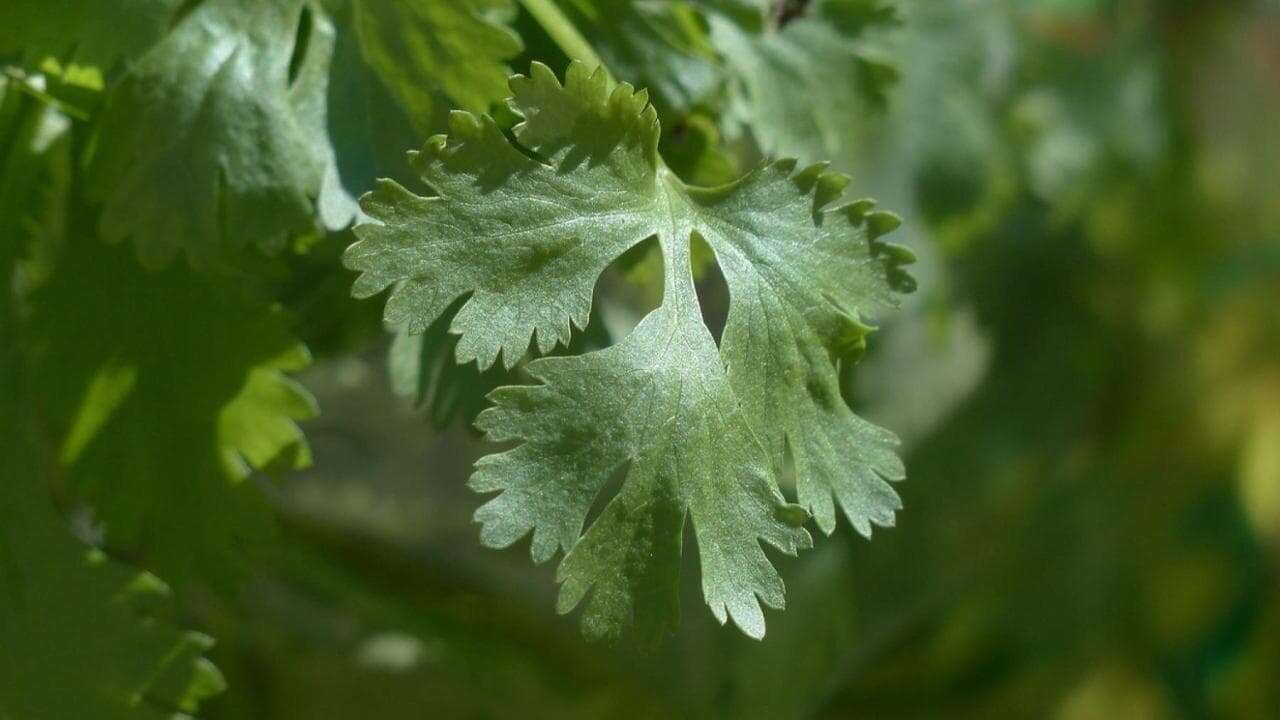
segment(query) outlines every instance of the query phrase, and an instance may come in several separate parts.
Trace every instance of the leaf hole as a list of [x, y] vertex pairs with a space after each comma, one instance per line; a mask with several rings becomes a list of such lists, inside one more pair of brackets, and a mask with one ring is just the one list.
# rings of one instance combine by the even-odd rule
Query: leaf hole
[[730, 296], [727, 282], [711, 248], [696, 232], [691, 239], [690, 263], [703, 321], [719, 347], [729, 312]]
[[602, 514], [607, 506], [621, 491], [631, 467], [631, 460], [628, 459], [613, 469], [606, 480], [598, 490], [586, 516], [584, 529], [591, 527]]
[[661, 305], [663, 296], [664, 262], [656, 235], [635, 245], [611, 262], [602, 273], [595, 287], [593, 303], [593, 319], [597, 317], [613, 342], [625, 337], [643, 318]]
[[297, 80], [309, 50], [314, 21], [311, 8], [304, 6], [300, 15], [288, 68], [287, 83], [289, 87], [293, 86]]

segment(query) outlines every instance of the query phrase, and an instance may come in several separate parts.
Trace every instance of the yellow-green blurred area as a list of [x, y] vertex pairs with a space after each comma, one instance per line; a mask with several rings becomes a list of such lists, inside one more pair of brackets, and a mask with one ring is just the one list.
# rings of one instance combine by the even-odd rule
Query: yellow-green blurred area
[[[316, 238], [277, 293], [317, 361], [299, 380], [317, 396], [320, 416], [303, 423], [315, 464], [268, 487], [282, 530], [234, 593], [180, 589], [181, 623], [217, 639], [210, 659], [225, 676], [227, 691], [203, 704], [199, 716], [211, 720], [415, 720], [429, 718], [1098, 718], [1280, 718], [1280, 0], [900, 0], [896, 20], [861, 39], [866, 53], [897, 69], [880, 107], [834, 130], [824, 146], [856, 197], [870, 196], [905, 219], [891, 238], [916, 252], [918, 290], [868, 338], [866, 354], [843, 380], [853, 409], [901, 436], [907, 473], [897, 525], [864, 539], [845, 523], [798, 558], [770, 554], [786, 582], [787, 609], [769, 612], [762, 642], [717, 624], [703, 604], [695, 550], [686, 538], [678, 632], [653, 649], [586, 642], [575, 617], [556, 615], [554, 564], [532, 565], [527, 539], [502, 552], [482, 548], [471, 515], [484, 500], [464, 487], [474, 461], [495, 449], [467, 427], [502, 374], [452, 366], [444, 323], [419, 340], [384, 338], [374, 305], [348, 300], [351, 275], [337, 270], [348, 233]], [[357, 194], [377, 175], [404, 173], [401, 154], [441, 118], [410, 118], [360, 64], [344, 3], [332, 0], [337, 32], [327, 120], [344, 186]], [[663, 154], [686, 178], [711, 181], [751, 167], [750, 130], [735, 132], [727, 103], [694, 106], [678, 123], [664, 117]], [[607, 272], [593, 325], [575, 343], [597, 348], [655, 304], [655, 258], [631, 252]], [[730, 300], [709, 256], [695, 248], [703, 303], [714, 330]], [[525, 48], [511, 66], [563, 60], [532, 19], [511, 14]], [[609, 28], [587, 24], [582, 32], [607, 55]], [[445, 344], [432, 366], [420, 343]], [[419, 373], [432, 392], [413, 399]]]
[[528, 565], [524, 544], [500, 553], [480, 549], [468, 518], [478, 501], [462, 488], [469, 464], [486, 448], [457, 427], [434, 435], [387, 390], [380, 355], [322, 363], [308, 379], [326, 413], [310, 427], [318, 468], [286, 486], [283, 502], [291, 535], [307, 539], [247, 593], [251, 620], [212, 626], [231, 691], [208, 707], [217, 718], [636, 717], [830, 718], [850, 717], [1267, 718], [1280, 715], [1280, 6], [1275, 2], [1115, 0], [916, 0], [900, 8], [901, 24], [875, 40], [901, 71], [883, 113], [849, 143], [836, 165], [854, 175], [853, 189], [905, 215], [897, 238], [920, 253], [920, 291], [870, 339], [868, 354], [849, 379], [855, 407], [903, 436], [908, 473], [898, 525], [866, 542], [845, 527], [798, 559], [781, 558], [789, 608], [769, 614], [767, 638], [755, 643], [717, 626], [702, 608], [689, 552], [681, 630], [656, 652], [583, 644], [571, 619], [552, 619], [553, 573]]

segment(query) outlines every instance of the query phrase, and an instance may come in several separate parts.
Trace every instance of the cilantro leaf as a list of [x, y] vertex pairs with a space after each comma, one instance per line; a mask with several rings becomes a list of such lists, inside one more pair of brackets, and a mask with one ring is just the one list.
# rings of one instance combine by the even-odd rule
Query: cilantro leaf
[[184, 16], [170, 34], [131, 65], [103, 112], [90, 190], [104, 205], [100, 231], [109, 242], [132, 238], [145, 265], [162, 267], [181, 249], [197, 267], [226, 266], [242, 260], [249, 247], [269, 254], [279, 251], [290, 237], [322, 225], [334, 228], [350, 221], [353, 209], [340, 186], [325, 128], [328, 68], [333, 45], [333, 28], [324, 13], [308, 0], [206, 0]]
[[301, 370], [309, 361], [306, 348], [291, 337], [280, 310], [242, 290], [237, 283], [198, 274], [178, 263], [164, 271], [144, 271], [127, 248], [108, 246], [92, 236], [71, 238], [49, 281], [33, 296], [35, 345], [39, 352], [37, 383], [48, 410], [59, 457], [71, 488], [93, 507], [104, 527], [108, 547], [140, 551], [148, 566], [180, 587], [193, 577], [209, 578], [218, 587], [232, 587], [246, 555], [269, 536], [272, 528], [267, 506], [249, 475], [254, 469], [281, 470], [305, 466], [310, 459], [305, 440], [295, 421], [315, 415], [314, 400], [284, 373]]
[[481, 372], [474, 364], [456, 364], [454, 360], [458, 337], [447, 332], [459, 302], [453, 307], [442, 314], [423, 333], [413, 334], [403, 330], [397, 333], [388, 351], [388, 372], [392, 388], [397, 395], [408, 398], [418, 407], [424, 409], [432, 426], [439, 430], [446, 428], [459, 416], [470, 425], [486, 405], [485, 395], [511, 380], [512, 374], [499, 367], [491, 367]]
[[[482, 371], [473, 363], [459, 364], [454, 361], [459, 337], [449, 331], [452, 320], [465, 300], [460, 298], [421, 334], [411, 333], [402, 328], [395, 335], [388, 352], [387, 365], [391, 387], [396, 394], [412, 401], [414, 405], [423, 411], [434, 428], [444, 430], [457, 419], [471, 427], [480, 413], [488, 404], [487, 395], [498, 387], [519, 382], [525, 378], [521, 368], [507, 368], [492, 366]], [[556, 354], [575, 354], [608, 346], [611, 338], [601, 311], [591, 315], [592, 322], [583, 331], [574, 335], [568, 347], [555, 349]]]
[[434, 120], [443, 116], [450, 104], [470, 111], [481, 112], [506, 96], [506, 80], [511, 71], [506, 62], [522, 51], [523, 45], [518, 35], [492, 19], [490, 15], [512, 13], [510, 0], [456, 0], [450, 3], [427, 0], [356, 0], [353, 6], [354, 22], [365, 61], [414, 121], [424, 127], [436, 127]]
[[[584, 629], [590, 637], [613, 636], [633, 620], [645, 636], [670, 629], [677, 614], [675, 591], [685, 515], [691, 516], [701, 555], [705, 598], [720, 622], [729, 617], [751, 637], [763, 636], [765, 622], [756, 598], [775, 608], [783, 605], [783, 583], [758, 544], [762, 540], [790, 554], [811, 544], [807, 532], [782, 520], [786, 505], [772, 478], [767, 457], [754, 438], [716, 357], [713, 340], [690, 307], [669, 303], [645, 319], [620, 345], [578, 357], [542, 359], [529, 366], [542, 387], [508, 387], [493, 393], [497, 408], [482, 413], [478, 425], [494, 440], [521, 439], [525, 445], [481, 461], [470, 485], [480, 492], [502, 491], [477, 513], [485, 544], [502, 547], [533, 531], [533, 559], [546, 560], [559, 548], [570, 549], [557, 574], [562, 584], [559, 608], [567, 613], [593, 591], [585, 609]], [[579, 538], [592, 501], [613, 472], [626, 465], [626, 481], [595, 523]], [[668, 274], [683, 295], [693, 292], [686, 270]]]
[[887, 89], [897, 80], [897, 71], [883, 59], [869, 38], [875, 31], [897, 24], [893, 9], [878, 0], [814, 0], [804, 12], [779, 27], [759, 13], [747, 12], [734, 0], [699, 0], [709, 23], [711, 41], [729, 68], [738, 97], [738, 120], [750, 129], [766, 154], [792, 156], [810, 162], [824, 158], [839, 158], [849, 152], [848, 144], [859, 136], [857, 122], [885, 106]]
[[[687, 187], [657, 157], [658, 120], [645, 94], [574, 63], [563, 86], [543, 64], [511, 80], [512, 107], [522, 118], [512, 143], [490, 118], [459, 112], [451, 116], [452, 135], [432, 137], [412, 162], [438, 196], [422, 198], [387, 180], [361, 202], [373, 222], [360, 225], [345, 262], [360, 273], [352, 293], [366, 297], [394, 285], [385, 313], [388, 322], [421, 333], [458, 298], [470, 295], [452, 321], [460, 362], [515, 364], [533, 343], [543, 352], [570, 338], [570, 324], [585, 327], [595, 282], [609, 262], [646, 238], [657, 236], [664, 262], [664, 302], [618, 345], [582, 355], [533, 360], [527, 370], [541, 385], [499, 388], [477, 424], [493, 441], [523, 440], [523, 445], [480, 461], [470, 484], [478, 491], [500, 493], [477, 512], [486, 545], [504, 547], [531, 533], [533, 560], [543, 562], [562, 549], [560, 610], [567, 612], [588, 596], [583, 627], [589, 636], [616, 636], [632, 621], [647, 635], [668, 629], [676, 617], [676, 579], [685, 518], [690, 517], [701, 557], [704, 596], [721, 623], [730, 618], [752, 638], [765, 633], [760, 603], [781, 608], [784, 585], [759, 543], [792, 553], [812, 542], [801, 524], [811, 510], [825, 532], [833, 528], [832, 495], [859, 530], [890, 523], [899, 500], [886, 481], [903, 477], [891, 433], [863, 422], [844, 406], [838, 388], [838, 363], [855, 356], [868, 329], [859, 318], [892, 306], [894, 290], [909, 289], [909, 252], [876, 239], [895, 224], [894, 215], [872, 212], [870, 201], [836, 206], [846, 180], [817, 165], [795, 173], [795, 161], [773, 162], [726, 186]], [[691, 240], [696, 233], [713, 249], [733, 298], [721, 349], [703, 324], [690, 269]], [[788, 443], [797, 460], [800, 507], [786, 503], [775, 481]], [[625, 467], [623, 487], [583, 534], [592, 504], [612, 474]]]

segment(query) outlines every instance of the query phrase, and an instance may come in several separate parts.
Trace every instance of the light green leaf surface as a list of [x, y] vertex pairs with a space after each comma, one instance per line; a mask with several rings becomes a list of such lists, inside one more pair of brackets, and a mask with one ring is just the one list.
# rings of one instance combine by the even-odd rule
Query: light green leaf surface
[[506, 96], [506, 78], [511, 74], [507, 62], [524, 48], [518, 35], [491, 17], [513, 13], [510, 0], [355, 0], [353, 7], [355, 27], [365, 61], [419, 127], [432, 129], [452, 105], [472, 112], [483, 112]]
[[254, 251], [277, 253], [291, 236], [323, 226], [336, 227], [350, 221], [354, 209], [339, 184], [326, 131], [326, 91], [334, 31], [324, 12], [308, 0], [206, 0], [192, 9], [162, 41], [134, 63], [104, 108], [92, 174], [91, 193], [104, 204], [100, 232], [109, 241], [133, 240], [143, 263], [150, 267], [163, 266], [182, 250], [197, 267], [225, 266], [244, 261]]
[[[516, 147], [488, 117], [454, 113], [449, 136], [434, 136], [412, 162], [438, 196], [424, 199], [387, 180], [362, 201], [373, 222], [359, 226], [345, 262], [361, 273], [352, 292], [364, 298], [394, 285], [385, 315], [390, 323], [421, 333], [458, 298], [470, 295], [452, 322], [461, 362], [514, 365], [534, 342], [544, 353], [587, 324], [595, 281], [611, 261], [646, 238], [657, 236], [664, 263], [664, 302], [619, 344], [596, 353], [531, 361], [527, 369], [543, 385], [499, 389], [477, 423], [493, 440], [521, 440], [522, 446], [481, 460], [471, 484], [478, 491], [500, 493], [477, 512], [485, 544], [502, 547], [532, 533], [532, 557], [543, 562], [562, 549], [560, 610], [567, 612], [587, 598], [583, 626], [590, 636], [616, 636], [633, 621], [648, 636], [675, 623], [678, 563], [686, 517], [690, 519], [700, 552], [704, 595], [718, 620], [731, 619], [752, 638], [765, 633], [760, 604], [782, 607], [783, 583], [761, 548], [762, 541], [791, 554], [809, 545], [804, 510], [787, 503], [775, 482], [789, 448], [795, 458], [801, 502], [828, 532], [834, 527], [833, 496], [859, 530], [890, 524], [899, 500], [886, 481], [903, 477], [891, 434], [856, 418], [839, 398], [837, 365], [857, 354], [868, 329], [858, 318], [891, 307], [895, 289], [908, 289], [910, 253], [876, 239], [897, 223], [893, 215], [871, 211], [870, 201], [837, 205], [846, 180], [816, 165], [796, 173], [793, 160], [767, 164], [728, 186], [697, 188], [684, 185], [657, 157], [658, 122], [645, 94], [571, 64], [563, 87], [547, 67], [535, 63], [530, 77], [512, 78], [512, 106], [525, 120], [515, 128]], [[690, 270], [690, 242], [696, 233], [714, 250], [733, 296], [722, 349], [703, 324]], [[612, 474], [626, 468], [622, 487], [583, 533], [591, 508]]]
[[295, 421], [315, 414], [313, 399], [284, 373], [302, 370], [308, 362], [307, 349], [291, 337], [281, 311], [228, 282], [206, 278], [181, 265], [153, 273], [140, 268], [129, 248], [108, 246], [92, 238], [71, 240], [49, 283], [33, 297], [35, 338], [40, 354], [37, 379], [54, 428], [57, 456], [75, 493], [90, 504], [104, 527], [108, 547], [139, 551], [147, 564], [176, 585], [200, 576], [226, 588], [232, 585], [244, 560], [271, 532], [270, 518], [259, 488], [248, 478], [253, 469], [284, 470], [309, 463], [306, 442]]

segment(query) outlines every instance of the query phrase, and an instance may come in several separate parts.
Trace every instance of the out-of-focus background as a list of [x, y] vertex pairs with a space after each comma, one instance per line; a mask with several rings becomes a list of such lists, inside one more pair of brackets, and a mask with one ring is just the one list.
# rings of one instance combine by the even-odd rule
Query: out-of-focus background
[[[920, 290], [876, 333], [848, 385], [856, 409], [902, 435], [908, 473], [898, 525], [867, 542], [846, 526], [797, 559], [776, 557], [788, 587], [788, 609], [768, 614], [768, 635], [759, 643], [717, 625], [700, 602], [695, 555], [687, 553], [681, 630], [653, 652], [585, 643], [573, 618], [555, 616], [553, 568], [531, 565], [525, 543], [503, 552], [481, 549], [470, 515], [482, 500], [463, 487], [471, 462], [491, 449], [465, 427], [475, 401], [444, 383], [423, 409], [393, 391], [386, 340], [359, 356], [320, 361], [303, 379], [325, 412], [307, 426], [316, 466], [274, 488], [285, 527], [278, 553], [256, 570], [240, 600], [191, 601], [188, 613], [220, 640], [212, 656], [229, 681], [228, 693], [207, 705], [209, 718], [383, 718], [636, 717], [829, 718], [856, 717], [1265, 718], [1280, 715], [1280, 18], [1280, 4], [1239, 0], [903, 0], [897, 24], [869, 40], [901, 73], [878, 116], [851, 120], [835, 165], [853, 175], [853, 193], [875, 197], [907, 220], [894, 238], [917, 251]], [[390, 158], [414, 142], [410, 124], [373, 83], [337, 78], [331, 88], [333, 125], [362, 112], [378, 116]], [[321, 326], [308, 332], [317, 355], [354, 342], [350, 326]], [[652, 301], [636, 290], [614, 301], [623, 323]], [[348, 172], [383, 173], [377, 161], [346, 157]], [[703, 283], [714, 316], [718, 286], [713, 268]], [[667, 135], [665, 151], [675, 157], [687, 135]], [[463, 388], [491, 381], [474, 373], [459, 380]]]
[[[769, 153], [831, 160], [857, 196], [873, 197], [906, 220], [892, 238], [916, 251], [919, 288], [875, 333], [844, 386], [855, 410], [901, 435], [907, 471], [897, 525], [864, 540], [844, 524], [800, 557], [773, 556], [787, 583], [787, 611], [768, 611], [768, 636], [758, 643], [716, 623], [701, 601], [696, 553], [686, 549], [679, 632], [651, 649], [584, 642], [574, 616], [557, 616], [553, 565], [532, 565], [526, 540], [503, 552], [482, 548], [471, 515], [484, 499], [464, 487], [472, 462], [493, 450], [469, 428], [489, 388], [522, 378], [453, 365], [444, 321], [419, 338], [391, 337], [380, 324], [381, 302], [348, 299], [353, 275], [337, 268], [351, 232], [305, 238], [273, 289], [317, 361], [301, 378], [324, 412], [304, 425], [316, 459], [312, 468], [260, 483], [278, 511], [280, 533], [259, 548], [238, 590], [182, 583], [179, 621], [217, 638], [210, 655], [229, 687], [200, 711], [211, 720], [502, 719], [509, 717], [724, 717], [773, 720], [824, 717], [1056, 717], [1063, 719], [1265, 719], [1280, 716], [1280, 4], [1275, 0], [899, 0], [856, 38], [857, 65], [871, 91], [855, 112], [832, 119], [837, 80], [800, 16], [790, 39], [764, 48], [784, 65], [801, 54], [799, 77], [768, 77], [769, 63], [738, 69], [736, 81], [774, 88], [764, 101], [733, 83], [711, 102], [680, 95], [709, 79], [634, 40], [647, 27], [611, 0], [558, 1], [621, 79], [651, 86], [664, 119], [662, 155], [687, 180], [709, 183], [735, 176]], [[342, 183], [355, 194], [387, 175], [419, 188], [402, 155], [440, 127], [449, 103], [389, 92], [375, 40], [393, 11], [369, 21], [373, 40], [361, 48], [349, 1], [325, 0], [338, 31], [328, 89], [329, 127]], [[656, 304], [653, 257], [634, 251], [608, 269], [582, 347], [604, 346]], [[513, 25], [525, 44], [510, 66], [522, 71], [536, 58], [561, 71], [568, 60], [530, 15], [501, 0], [474, 0]], [[716, 31], [689, 8], [736, 1], [689, 0], [679, 18], [695, 41], [689, 56], [717, 62]], [[722, 325], [728, 293], [712, 262], [698, 268], [708, 324]], [[672, 5], [650, 0], [644, 11], [661, 14]], [[748, 128], [735, 114], [771, 119]]]

